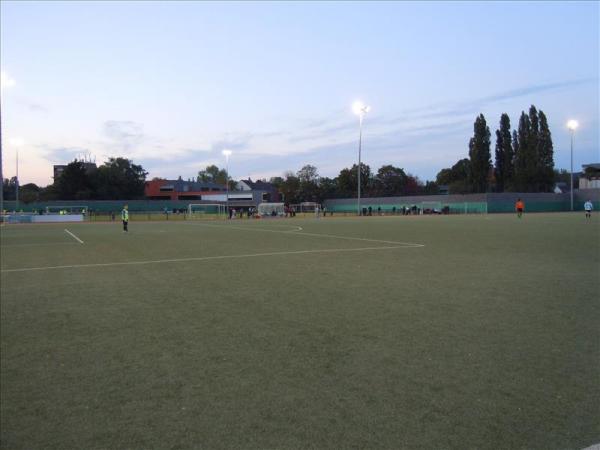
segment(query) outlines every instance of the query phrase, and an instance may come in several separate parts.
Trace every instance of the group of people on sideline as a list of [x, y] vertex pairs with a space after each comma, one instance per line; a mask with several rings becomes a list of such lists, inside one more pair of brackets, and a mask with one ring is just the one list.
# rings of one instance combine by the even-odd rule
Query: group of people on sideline
[[[124, 233], [128, 232], [129, 213], [128, 209], [128, 205], [125, 204], [121, 212], [121, 217]], [[515, 204], [515, 208], [518, 218], [522, 218], [525, 208], [525, 202], [520, 198], [518, 198]], [[584, 204], [585, 216], [587, 219], [591, 219], [593, 208], [594, 210], [593, 204], [589, 198]], [[244, 212], [241, 208], [238, 213], [233, 207], [229, 211], [229, 218], [231, 219], [238, 214], [241, 219], [243, 216]], [[286, 217], [291, 217], [295, 216], [295, 210], [292, 208], [285, 208]], [[363, 215], [372, 215], [372, 207], [370, 206], [362, 210]], [[254, 213], [253, 207], [246, 210], [248, 218], [252, 217]], [[327, 210], [324, 208], [321, 210], [325, 216]], [[381, 213], [381, 206], [377, 210], [379, 215]]]

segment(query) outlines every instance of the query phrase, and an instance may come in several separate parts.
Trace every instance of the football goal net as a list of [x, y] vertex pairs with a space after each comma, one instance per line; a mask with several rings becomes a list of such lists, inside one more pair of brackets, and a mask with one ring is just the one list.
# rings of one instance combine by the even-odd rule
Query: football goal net
[[220, 204], [188, 204], [188, 217], [191, 219], [215, 219], [226, 218], [226, 205]]
[[90, 208], [86, 205], [66, 205], [62, 206], [60, 205], [54, 206], [48, 206], [44, 209], [46, 214], [65, 214], [63, 215], [72, 214], [86, 214]]
[[284, 203], [259, 203], [257, 210], [259, 216], [264, 217], [278, 217], [285, 216], [285, 208]]
[[313, 213], [317, 211], [317, 209], [320, 209], [320, 205], [318, 203], [314, 202], [301, 202], [303, 203], [289, 205], [292, 209], [293, 207], [296, 212], [307, 213]]

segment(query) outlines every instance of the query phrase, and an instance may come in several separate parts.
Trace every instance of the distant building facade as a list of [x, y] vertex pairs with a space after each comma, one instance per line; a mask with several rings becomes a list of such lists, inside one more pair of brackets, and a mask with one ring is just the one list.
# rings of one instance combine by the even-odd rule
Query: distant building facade
[[239, 191], [260, 191], [266, 193], [264, 202], [281, 202], [281, 195], [277, 188], [270, 183], [259, 180], [254, 183], [250, 178], [246, 180], [240, 180], [236, 185], [236, 189]]
[[268, 183], [261, 182], [243, 186], [238, 183], [235, 190], [230, 190], [228, 194], [226, 186], [210, 182], [203, 182], [185, 181], [180, 177], [176, 180], [156, 179], [145, 182], [145, 197], [149, 200], [159, 200], [186, 201], [190, 203], [225, 203], [229, 202], [230, 206], [249, 207], [265, 202], [278, 202], [280, 197], [276, 189]]
[[157, 179], [145, 182], [145, 198], [153, 200], [202, 200], [202, 196], [210, 196], [219, 193], [224, 193], [226, 190], [226, 186], [210, 182], [201, 182], [185, 181], [180, 176], [177, 180]]
[[600, 163], [593, 163], [589, 164], [582, 165], [583, 171], [579, 179], [579, 189], [600, 189]]

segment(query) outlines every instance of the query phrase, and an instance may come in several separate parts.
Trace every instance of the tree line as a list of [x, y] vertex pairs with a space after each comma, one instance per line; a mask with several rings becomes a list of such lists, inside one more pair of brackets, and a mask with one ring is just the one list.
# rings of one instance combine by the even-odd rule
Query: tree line
[[[361, 163], [361, 190], [363, 197], [377, 197], [438, 194], [441, 185], [447, 186], [449, 193], [514, 192], [551, 192], [555, 182], [564, 179], [569, 174], [565, 171], [557, 172], [554, 167], [552, 138], [546, 114], [532, 105], [527, 113], [521, 112], [517, 129], [511, 130], [509, 114], [502, 114], [495, 135], [496, 139], [493, 165], [491, 147], [491, 133], [483, 113], [476, 117], [474, 124], [474, 133], [468, 144], [468, 158], [459, 159], [452, 167], [442, 169], [437, 175], [435, 181], [422, 181], [402, 168], [391, 165], [383, 165], [374, 173], [368, 164]], [[90, 170], [83, 161], [76, 160], [67, 165], [61, 176], [44, 189], [31, 183], [19, 187], [20, 199], [24, 202], [51, 200], [89, 200], [143, 199], [147, 172], [142, 167], [125, 158], [119, 157], [110, 159], [96, 169]], [[358, 180], [356, 163], [351, 167], [342, 169], [336, 177], [320, 177], [316, 167], [309, 163], [296, 172], [288, 171], [281, 177], [274, 177], [267, 181], [274, 185], [283, 195], [286, 203], [321, 202], [327, 198], [356, 197]], [[212, 182], [223, 185], [227, 182], [228, 175], [225, 169], [212, 165], [198, 172], [196, 182]], [[3, 180], [4, 199], [11, 200], [15, 198], [16, 178]], [[235, 182], [229, 178], [230, 190], [235, 190]]]
[[[321, 202], [327, 198], [342, 198], [356, 196], [358, 183], [358, 165], [354, 164], [351, 168], [343, 168], [336, 177], [332, 178], [319, 176], [317, 167], [310, 165], [306, 165], [296, 172], [289, 171], [285, 173], [283, 177], [273, 177], [268, 181], [276, 187], [283, 194], [285, 202], [292, 204], [303, 202]], [[379, 168], [374, 174], [369, 165], [361, 163], [361, 191], [365, 197], [377, 197], [407, 195], [432, 194], [437, 193], [437, 186], [431, 182], [424, 183], [417, 177], [408, 173], [404, 169], [390, 165], [385, 165]]]
[[[25, 203], [37, 201], [64, 200], [107, 200], [130, 199], [143, 199], [145, 182], [147, 173], [141, 165], [137, 165], [124, 157], [111, 158], [102, 165], [96, 168], [92, 168], [83, 161], [75, 160], [67, 165], [61, 175], [55, 179], [53, 183], [42, 189], [32, 182], [19, 187], [19, 200]], [[13, 178], [3, 180], [4, 200], [15, 200], [17, 180]]]
[[499, 127], [496, 131], [495, 160], [492, 166], [491, 143], [491, 134], [484, 115], [480, 114], [476, 119], [474, 125], [474, 134], [469, 143], [469, 157], [460, 160], [450, 168], [443, 169], [436, 175], [436, 184], [447, 185], [450, 193], [513, 192], [552, 192], [555, 180], [560, 178], [558, 173], [554, 168], [554, 155], [552, 139], [547, 118], [543, 111], [532, 105], [527, 114], [522, 110], [517, 129], [511, 131], [510, 117], [505, 113], [500, 116]]

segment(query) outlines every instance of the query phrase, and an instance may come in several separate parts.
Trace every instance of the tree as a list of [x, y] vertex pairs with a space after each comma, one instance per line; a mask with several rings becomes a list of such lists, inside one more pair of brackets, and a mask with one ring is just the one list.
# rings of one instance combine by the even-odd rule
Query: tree
[[514, 167], [515, 171], [515, 190], [522, 192], [529, 192], [533, 190], [532, 181], [535, 177], [536, 167], [536, 155], [535, 148], [532, 148], [531, 141], [532, 141], [531, 122], [529, 116], [523, 111], [520, 117], [516, 143], [515, 163]]
[[518, 158], [520, 157], [520, 150], [519, 143], [518, 134], [517, 130], [513, 130], [512, 135], [512, 141], [513, 155], [512, 168], [513, 170], [511, 183], [505, 186], [505, 189], [511, 191], [516, 191], [516, 189], [518, 182], [517, 180], [518, 176], [516, 167]]
[[325, 177], [321, 177], [319, 180], [317, 195], [318, 197], [318, 201], [321, 202], [328, 198], [334, 198], [339, 196], [337, 189], [337, 179]]
[[407, 174], [406, 183], [402, 191], [402, 195], [417, 195], [423, 193], [423, 184], [416, 175], [414, 176], [410, 174]]
[[19, 197], [22, 202], [26, 204], [34, 202], [38, 200], [41, 189], [37, 185], [33, 183], [28, 183], [24, 185], [19, 187]]
[[408, 178], [406, 174], [402, 168], [398, 168], [391, 165], [385, 165], [380, 168], [374, 178], [372, 193], [377, 196], [390, 196], [403, 194], [407, 186]]
[[59, 200], [59, 196], [56, 185], [55, 184], [51, 184], [41, 189], [38, 195], [39, 202], [40, 201], [46, 201]]
[[89, 199], [93, 197], [94, 191], [93, 182], [87, 170], [83, 161], [75, 160], [68, 164], [58, 179], [55, 179], [54, 182], [58, 195], [61, 200], [72, 200]]
[[439, 193], [439, 185], [434, 181], [426, 181], [424, 188], [424, 193], [428, 195], [434, 195]]
[[469, 153], [471, 170], [470, 171], [470, 182], [473, 192], [486, 192], [488, 187], [488, 179], [490, 172], [491, 165], [490, 146], [490, 132], [482, 113], [476, 119], [474, 125], [474, 134], [469, 143]]
[[[357, 195], [358, 182], [357, 175], [358, 166], [355, 163], [350, 169], [346, 168], [342, 169], [337, 177], [338, 183], [338, 191], [345, 196], [354, 197]], [[361, 197], [368, 193], [371, 182], [371, 171], [369, 166], [361, 162]]]
[[514, 153], [511, 139], [510, 120], [509, 116], [505, 113], [501, 115], [500, 126], [496, 133], [495, 164], [496, 192], [504, 192], [505, 188], [512, 183], [512, 179], [514, 174]]
[[539, 134], [537, 142], [537, 147], [538, 165], [537, 163], [538, 175], [537, 179], [538, 183], [538, 189], [543, 192], [551, 192], [554, 186], [555, 179], [554, 174], [553, 145], [552, 139], [546, 116], [540, 109], [539, 114]]
[[16, 196], [16, 190], [17, 178], [13, 177], [9, 179], [4, 179], [2, 185], [3, 192], [3, 196], [4, 200], [15, 200]]
[[208, 165], [205, 169], [198, 172], [197, 181], [200, 182], [210, 182], [218, 184], [225, 185], [227, 178], [227, 173], [226, 169], [220, 169], [215, 165]]
[[561, 182], [563, 182], [569, 184], [570, 182], [570, 173], [567, 169], [562, 169], [558, 170], [554, 169], [553, 172], [554, 172], [554, 176], [553, 177], [556, 183]]
[[307, 183], [311, 182], [316, 184], [319, 178], [318, 171], [316, 167], [309, 164], [302, 167], [296, 174], [300, 181], [301, 182]]
[[472, 190], [469, 184], [471, 165], [470, 160], [466, 158], [460, 160], [449, 169], [443, 169], [437, 174], [436, 181], [437, 185], [447, 185], [450, 194], [463, 194], [468, 193]]
[[283, 194], [284, 202], [288, 204], [296, 204], [304, 201], [300, 195], [300, 180], [293, 172], [289, 171], [284, 174], [284, 178], [283, 182], [280, 187], [280, 192]]
[[317, 168], [311, 165], [305, 165], [298, 171], [296, 175], [299, 181], [299, 192], [298, 194], [302, 201], [307, 201], [314, 202], [318, 200], [318, 184], [319, 178]]
[[94, 175], [94, 179], [96, 190], [96, 198], [101, 199], [134, 199], [143, 198], [146, 177], [147, 173], [141, 165], [136, 165], [130, 160], [119, 157], [117, 158], [111, 158], [105, 163], [99, 167]]

